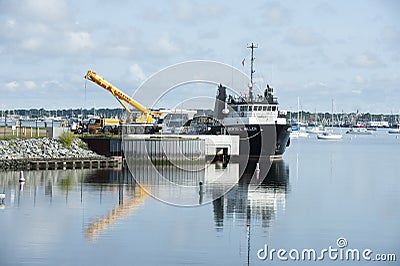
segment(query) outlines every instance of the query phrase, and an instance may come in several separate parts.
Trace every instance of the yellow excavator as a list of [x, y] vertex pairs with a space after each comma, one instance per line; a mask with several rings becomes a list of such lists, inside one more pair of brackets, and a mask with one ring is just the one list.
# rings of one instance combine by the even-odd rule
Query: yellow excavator
[[85, 75], [85, 79], [89, 80], [95, 83], [110, 92], [118, 101], [128, 113], [132, 114], [132, 112], [125, 103], [129, 104], [136, 109], [141, 112], [140, 116], [136, 118], [135, 123], [130, 124], [130, 133], [154, 133], [157, 129], [157, 120], [162, 116], [162, 112], [158, 111], [154, 111], [147, 108], [136, 101], [107, 81], [92, 70], [88, 70], [87, 74]]

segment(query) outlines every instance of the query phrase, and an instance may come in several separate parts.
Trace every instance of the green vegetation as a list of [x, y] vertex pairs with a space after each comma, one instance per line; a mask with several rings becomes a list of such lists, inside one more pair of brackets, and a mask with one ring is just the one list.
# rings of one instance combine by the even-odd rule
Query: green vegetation
[[0, 140], [9, 140], [16, 139], [19, 137], [10, 135], [6, 135], [4, 136], [0, 136]]
[[75, 137], [74, 135], [68, 132], [66, 132], [62, 133], [59, 137], [59, 139], [60, 141], [63, 146], [63, 147], [68, 148], [71, 146], [73, 141]]
[[78, 142], [78, 147], [85, 150], [89, 150], [87, 143], [83, 142], [85, 141], [82, 141]]

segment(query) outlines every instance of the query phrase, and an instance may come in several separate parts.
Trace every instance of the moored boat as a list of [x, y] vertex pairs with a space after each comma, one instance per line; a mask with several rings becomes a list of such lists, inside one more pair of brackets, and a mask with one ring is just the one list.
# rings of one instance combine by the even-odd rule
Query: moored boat
[[398, 129], [391, 129], [387, 132], [390, 134], [400, 134], [400, 128], [396, 128]]
[[307, 128], [306, 132], [310, 134], [322, 134], [326, 132], [326, 129], [322, 126], [313, 126], [315, 127]]
[[340, 140], [342, 139], [342, 135], [340, 134], [335, 134], [332, 132], [325, 132], [321, 134], [316, 135], [318, 136], [316, 137], [321, 140]]
[[277, 99], [274, 95], [274, 89], [267, 84], [263, 95], [253, 95], [253, 74], [254, 48], [258, 47], [253, 44], [247, 48], [251, 48], [251, 71], [248, 95], [227, 95], [226, 87], [220, 84], [218, 88], [214, 111], [214, 119], [219, 121], [219, 125], [212, 127], [211, 134], [228, 134], [240, 136], [240, 154], [248, 155], [250, 158], [269, 157], [273, 159], [277, 159], [281, 158], [286, 148], [290, 143], [290, 138], [291, 126], [286, 119], [286, 113], [279, 110], [279, 105]]
[[359, 135], [372, 135], [372, 132], [368, 130], [365, 128], [352, 128], [346, 132], [346, 134]]
[[292, 130], [292, 132], [290, 134], [290, 138], [308, 138], [309, 136], [309, 132], [308, 134], [305, 130], [299, 129], [301, 130]]

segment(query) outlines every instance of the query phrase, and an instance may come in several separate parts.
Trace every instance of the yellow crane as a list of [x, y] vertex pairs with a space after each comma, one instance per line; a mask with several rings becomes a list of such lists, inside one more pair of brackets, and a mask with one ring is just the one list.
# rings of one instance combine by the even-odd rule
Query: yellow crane
[[86, 75], [85, 74], [85, 79], [89, 80], [95, 83], [110, 92], [118, 101], [124, 108], [127, 112], [132, 113], [125, 103], [129, 104], [142, 113], [142, 115], [136, 118], [136, 123], [146, 124], [150, 124], [154, 122], [154, 118], [160, 118], [162, 112], [157, 111], [153, 111], [140, 104], [140, 103], [134, 100], [126, 94], [110, 83], [100, 76], [95, 72], [89, 69]]

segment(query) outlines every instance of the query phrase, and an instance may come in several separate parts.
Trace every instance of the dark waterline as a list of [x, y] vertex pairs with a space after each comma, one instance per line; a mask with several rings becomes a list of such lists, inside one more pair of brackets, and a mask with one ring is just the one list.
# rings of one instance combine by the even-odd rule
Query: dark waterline
[[[225, 196], [208, 204], [190, 208], [171, 206], [151, 197], [138, 185], [127, 170], [89, 170], [39, 171], [25, 172], [26, 181], [21, 192], [17, 172], [0, 172], [0, 193], [4, 191], [6, 195], [4, 209], [0, 210], [0, 237], [3, 243], [0, 249], [0, 265], [210, 265], [268, 265], [282, 263], [304, 264], [310, 261], [281, 261], [275, 257], [273, 261], [258, 259], [257, 252], [267, 245], [271, 249], [312, 249], [320, 250], [332, 246], [337, 248], [337, 239], [342, 236], [347, 240], [349, 248], [370, 249], [377, 253], [396, 253], [400, 244], [400, 192], [399, 177], [400, 139], [379, 130], [372, 136], [344, 136], [343, 141], [318, 141], [315, 137], [293, 140], [282, 161], [275, 163], [265, 181], [258, 187], [250, 186], [244, 178]], [[326, 258], [317, 265], [340, 263]], [[347, 264], [362, 265], [366, 262], [348, 261]], [[380, 264], [374, 261], [373, 265], [395, 265], [399, 262]], [[152, 184], [151, 191], [161, 189]]]

